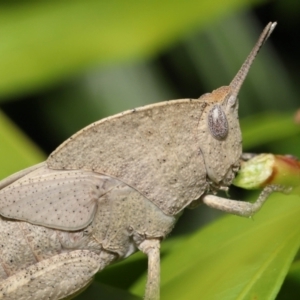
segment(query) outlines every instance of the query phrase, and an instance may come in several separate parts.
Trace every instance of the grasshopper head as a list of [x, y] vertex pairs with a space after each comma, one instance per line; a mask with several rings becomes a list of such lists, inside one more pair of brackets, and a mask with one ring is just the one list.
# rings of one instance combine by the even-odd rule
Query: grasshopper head
[[238, 116], [238, 93], [255, 58], [261, 47], [274, 29], [277, 23], [269, 23], [264, 30], [255, 46], [237, 74], [229, 85], [216, 89], [212, 93], [203, 95], [200, 100], [208, 103], [199, 123], [200, 134], [199, 139], [201, 152], [204, 158], [208, 179], [212, 184], [218, 188], [226, 187], [231, 184], [239, 167], [239, 162], [242, 151], [242, 139]]

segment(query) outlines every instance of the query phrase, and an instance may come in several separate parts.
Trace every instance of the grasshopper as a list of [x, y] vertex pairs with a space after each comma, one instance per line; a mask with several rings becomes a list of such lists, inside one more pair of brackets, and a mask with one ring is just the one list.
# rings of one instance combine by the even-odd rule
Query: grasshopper
[[23, 300], [61, 299], [78, 293], [91, 282], [93, 276], [115, 261], [124, 259], [139, 250], [148, 255], [148, 275], [145, 293], [145, 300], [158, 300], [160, 276], [160, 243], [170, 232], [179, 216], [186, 207], [194, 207], [201, 203], [220, 210], [243, 216], [250, 216], [258, 210], [266, 199], [268, 193], [264, 192], [254, 204], [222, 198], [215, 195], [218, 190], [227, 190], [239, 169], [242, 152], [242, 139], [238, 117], [238, 93], [256, 55], [277, 24], [269, 23], [264, 30], [254, 48], [229, 86], [221, 87], [196, 99], [182, 99], [163, 102], [130, 110], [91, 124], [68, 139], [53, 152], [46, 161], [14, 174], [0, 182], [0, 299]]

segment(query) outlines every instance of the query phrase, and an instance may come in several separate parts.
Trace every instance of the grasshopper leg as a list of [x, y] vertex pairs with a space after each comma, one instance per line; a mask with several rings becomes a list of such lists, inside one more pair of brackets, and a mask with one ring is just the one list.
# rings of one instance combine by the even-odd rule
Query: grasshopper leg
[[76, 293], [81, 290], [89, 284], [95, 274], [109, 264], [116, 256], [103, 250], [99, 255], [87, 250], [77, 250], [67, 253], [63, 253], [41, 261], [24, 269], [0, 282], [0, 299], [5, 300], [51, 300], [62, 299]]
[[148, 274], [146, 287], [145, 294], [145, 300], [159, 300], [160, 296], [160, 240], [158, 239], [149, 239], [144, 241], [139, 245], [139, 249], [148, 256]]
[[256, 213], [262, 206], [266, 201], [269, 196], [274, 192], [279, 192], [288, 193], [290, 190], [290, 188], [278, 185], [270, 185], [266, 186], [260, 194], [257, 200], [253, 203], [228, 199], [212, 195], [205, 195], [202, 199], [203, 203], [212, 208], [220, 210], [229, 213], [245, 217], [250, 217]]

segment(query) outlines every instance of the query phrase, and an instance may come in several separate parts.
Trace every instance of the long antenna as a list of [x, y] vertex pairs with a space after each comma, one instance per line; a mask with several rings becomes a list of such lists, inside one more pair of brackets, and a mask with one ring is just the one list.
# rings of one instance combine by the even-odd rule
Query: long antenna
[[254, 47], [249, 55], [236, 75], [230, 84], [230, 86], [232, 89], [233, 95], [237, 96], [240, 89], [247, 74], [249, 70], [251, 65], [260, 49], [273, 31], [275, 27], [278, 24], [275, 22], [269, 22], [263, 31]]

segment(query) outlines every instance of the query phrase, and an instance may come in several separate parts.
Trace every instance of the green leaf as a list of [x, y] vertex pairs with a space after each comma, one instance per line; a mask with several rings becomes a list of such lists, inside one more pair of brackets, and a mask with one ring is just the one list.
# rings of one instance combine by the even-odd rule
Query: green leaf
[[241, 120], [241, 126], [243, 137], [243, 146], [244, 150], [257, 146], [266, 145], [271, 142], [279, 141], [291, 137], [295, 137], [299, 135], [300, 131], [300, 127], [294, 122], [293, 115], [289, 113], [282, 113], [269, 112], [261, 114], [255, 114]]
[[300, 262], [299, 260], [294, 262], [291, 266], [281, 290], [280, 291], [276, 299], [279, 300], [287, 300], [296, 299], [299, 297], [300, 291]]
[[20, 130], [0, 111], [0, 139], [1, 143], [0, 150], [1, 163], [0, 174], [0, 179], [22, 169], [42, 161], [45, 157], [42, 153]]
[[228, 13], [235, 9], [248, 5], [250, 1], [230, 0], [225, 2], [220, 0], [214, 2], [213, 6], [209, 0], [201, 1], [196, 0], [180, 1], [126, 1], [116, 0], [108, 1], [84, 0], [60, 1], [24, 1], [12, 4], [8, 3], [0, 4], [0, 40], [0, 96], [6, 96], [30, 90], [60, 80], [66, 76], [95, 64], [107, 64], [108, 62], [135, 59], [155, 54], [160, 50], [172, 43], [185, 32], [197, 25], [204, 26], [214, 17]]
[[[162, 260], [162, 282], [161, 287], [162, 299], [187, 299], [191, 300], [220, 299], [260, 299], [269, 300], [274, 299], [279, 290], [290, 265], [300, 245], [300, 229], [299, 224], [300, 198], [291, 196], [283, 196], [278, 194], [273, 196], [263, 208], [253, 219], [245, 219], [235, 216], [228, 216], [210, 225], [204, 229], [184, 239], [179, 246]], [[134, 286], [132, 291], [141, 294], [144, 287], [144, 278]]]

